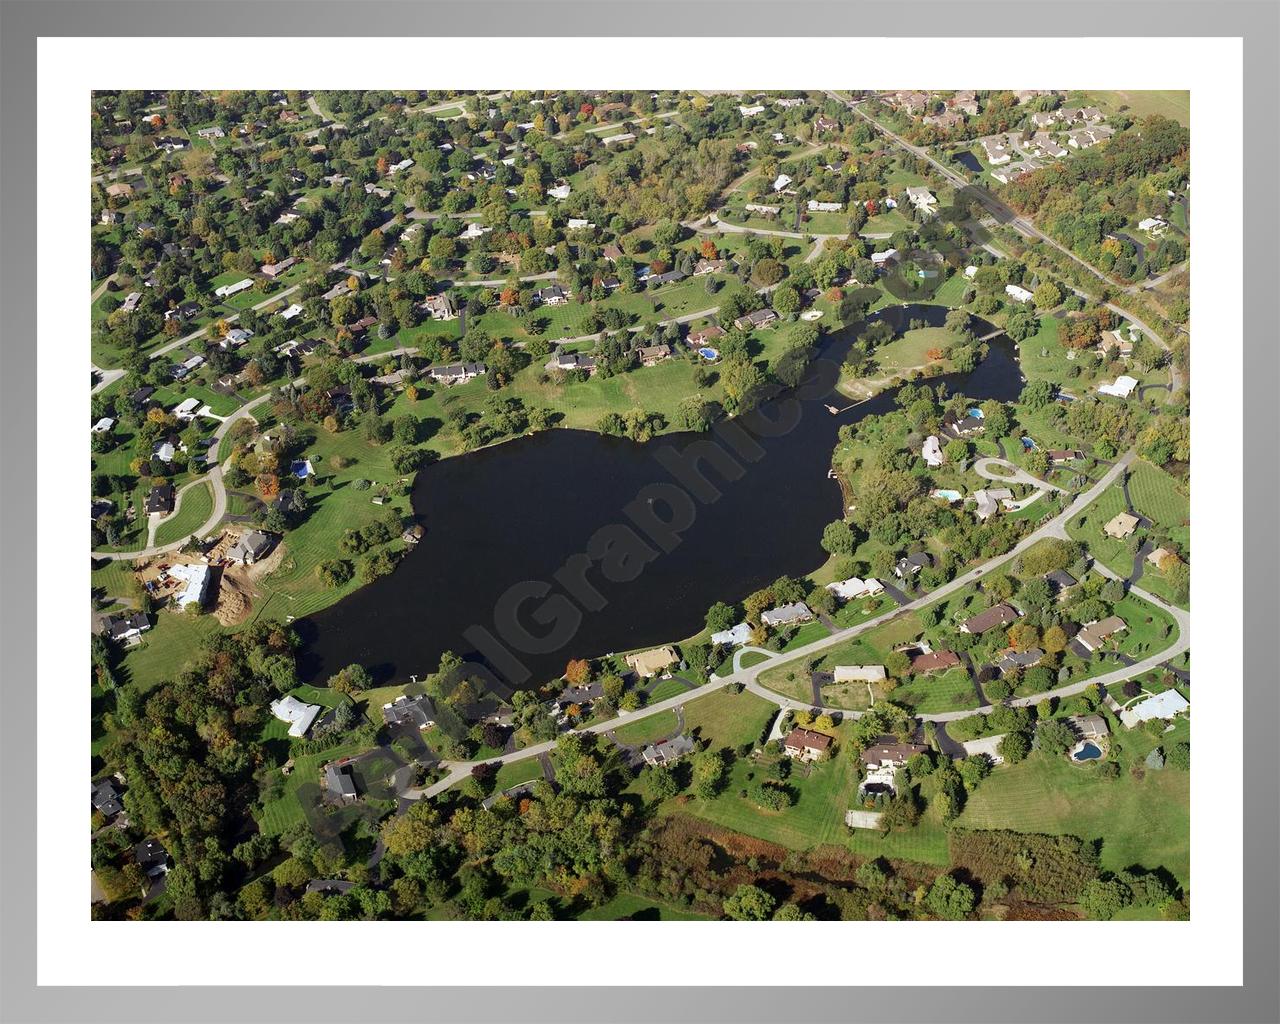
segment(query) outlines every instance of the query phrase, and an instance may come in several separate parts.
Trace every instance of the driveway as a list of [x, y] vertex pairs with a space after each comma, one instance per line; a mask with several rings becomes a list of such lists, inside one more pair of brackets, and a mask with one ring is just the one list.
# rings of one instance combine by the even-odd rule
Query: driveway
[[[1016, 483], [1032, 487], [1041, 491], [1062, 491], [1060, 487], [1036, 477], [1003, 458], [982, 457], [975, 460], [973, 470], [984, 479], [1005, 484]], [[1005, 472], [997, 472], [995, 467], [999, 467]]]

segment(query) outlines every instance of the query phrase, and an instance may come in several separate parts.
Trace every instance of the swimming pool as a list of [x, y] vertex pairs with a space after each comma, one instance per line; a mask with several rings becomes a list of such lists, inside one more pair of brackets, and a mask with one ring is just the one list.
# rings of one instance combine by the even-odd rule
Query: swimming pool
[[962, 500], [962, 495], [959, 491], [952, 489], [936, 489], [930, 493], [932, 497], [944, 499], [949, 502], [956, 502]]
[[1072, 758], [1078, 762], [1099, 759], [1102, 757], [1102, 751], [1096, 744], [1086, 741], [1079, 746], [1072, 754]]
[[1030, 451], [1035, 449], [1036, 445], [1033, 439], [1023, 435], [1020, 439], [1022, 447], [1025, 451]]
[[971, 408], [967, 410], [969, 416], [979, 419], [983, 419], [984, 415], [981, 409], [977, 408]]
[[698, 354], [708, 361], [715, 361], [719, 355], [718, 350], [708, 347], [698, 348]]

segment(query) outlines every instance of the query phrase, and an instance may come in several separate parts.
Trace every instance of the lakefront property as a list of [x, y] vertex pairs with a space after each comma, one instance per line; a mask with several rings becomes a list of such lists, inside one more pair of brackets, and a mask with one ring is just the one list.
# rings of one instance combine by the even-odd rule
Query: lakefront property
[[689, 91], [676, 89], [422, 90], [99, 90], [90, 101], [90, 422], [92, 916], [97, 920], [975, 920], [1186, 919], [1191, 913], [1189, 764], [1191, 723], [1190, 133], [1182, 94], [1019, 88]]

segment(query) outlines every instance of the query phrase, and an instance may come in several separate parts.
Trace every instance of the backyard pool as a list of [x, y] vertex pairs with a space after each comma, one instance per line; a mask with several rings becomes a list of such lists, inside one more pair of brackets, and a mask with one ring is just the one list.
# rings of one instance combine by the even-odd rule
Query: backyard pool
[[719, 355], [718, 350], [708, 347], [698, 348], [698, 354], [708, 361], [715, 361]]
[[961, 500], [963, 496], [959, 491], [952, 489], [936, 489], [931, 492], [932, 497], [943, 499], [949, 502], [957, 502]]
[[1098, 759], [1102, 758], [1102, 751], [1095, 743], [1085, 741], [1072, 754], [1073, 759], [1080, 762]]

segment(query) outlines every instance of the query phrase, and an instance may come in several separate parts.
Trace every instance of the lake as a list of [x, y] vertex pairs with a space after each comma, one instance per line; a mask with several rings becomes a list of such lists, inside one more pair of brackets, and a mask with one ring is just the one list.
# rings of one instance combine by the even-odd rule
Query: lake
[[[819, 543], [824, 525], [842, 516], [842, 491], [827, 473], [840, 426], [893, 408], [896, 390], [855, 405], [833, 388], [834, 375], [856, 335], [847, 329], [825, 339], [809, 380], [706, 434], [674, 433], [643, 444], [586, 431], [555, 429], [441, 461], [420, 472], [413, 495], [414, 514], [427, 533], [393, 574], [360, 589], [324, 611], [295, 623], [304, 644], [300, 669], [306, 680], [322, 680], [351, 662], [364, 665], [380, 683], [433, 672], [446, 649], [483, 662], [514, 688], [535, 687], [559, 676], [570, 658], [595, 657], [692, 636], [702, 628], [706, 609], [717, 600], [735, 601], [782, 575], [804, 576], [827, 558]], [[988, 342], [988, 355], [971, 374], [934, 378], [975, 399], [1014, 400], [1022, 381], [1012, 343], [1002, 335]], [[941, 327], [948, 309], [940, 306], [904, 306], [872, 313], [902, 330], [914, 319]], [[996, 329], [975, 316], [979, 337]]]

